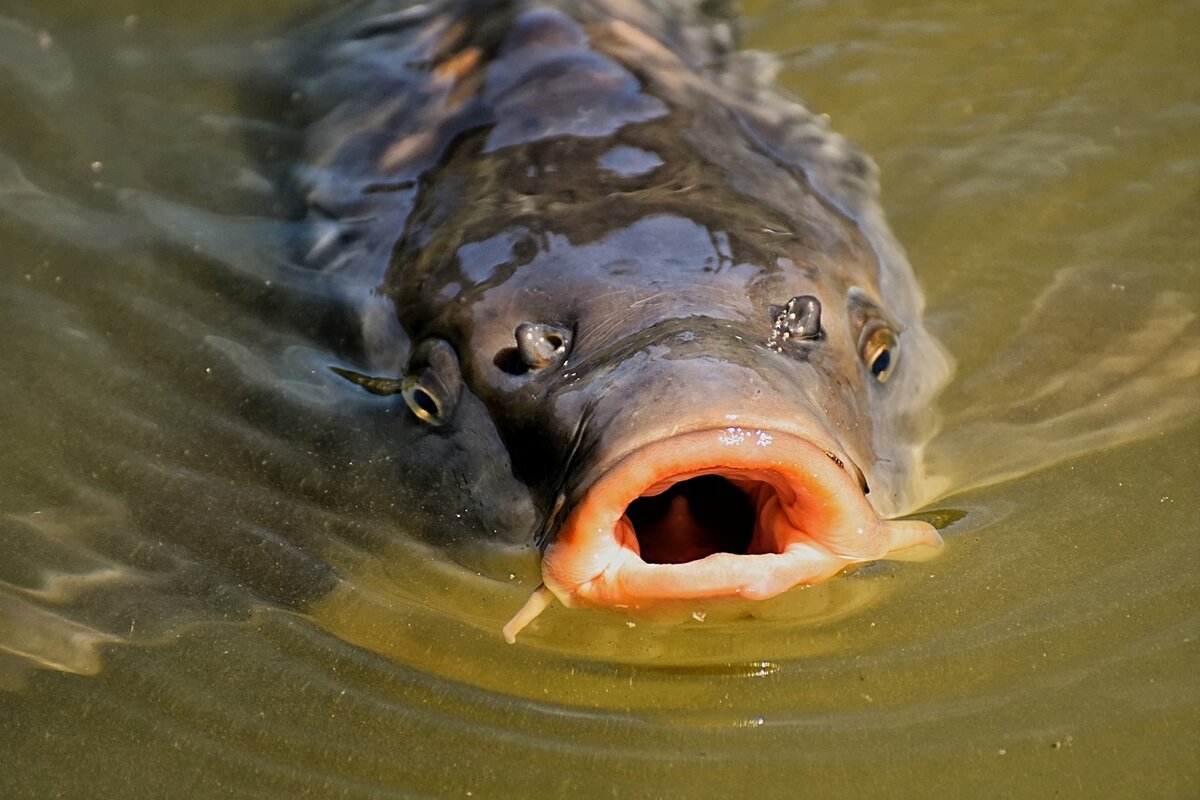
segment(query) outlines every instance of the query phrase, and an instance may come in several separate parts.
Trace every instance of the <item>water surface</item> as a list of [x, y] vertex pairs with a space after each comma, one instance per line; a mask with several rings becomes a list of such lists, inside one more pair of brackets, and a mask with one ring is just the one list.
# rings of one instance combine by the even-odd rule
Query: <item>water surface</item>
[[887, 563], [755, 606], [677, 609], [661, 620], [552, 608], [510, 648], [498, 630], [539, 579], [528, 551], [424, 544], [420, 531], [453, 511], [398, 503], [387, 456], [391, 409], [340, 386], [317, 339], [274, 314], [272, 282], [288, 280], [278, 240], [289, 211], [265, 165], [283, 160], [293, 143], [276, 123], [272, 98], [248, 80], [262, 41], [287, 41], [303, 4], [75, 2], [3, 0], [0, 4], [0, 432], [0, 792], [7, 796], [702, 796], [1193, 796], [1200, 781], [1200, 562], [1195, 309], [1200, 307], [1200, 27], [1194, 2], [989, 3], [756, 1], [747, 7], [746, 44], [780, 54], [782, 82], [877, 159], [883, 172], [883, 204], [927, 291], [930, 324], [960, 364], [941, 409], [947, 428], [929, 451], [948, 548], [928, 564]]

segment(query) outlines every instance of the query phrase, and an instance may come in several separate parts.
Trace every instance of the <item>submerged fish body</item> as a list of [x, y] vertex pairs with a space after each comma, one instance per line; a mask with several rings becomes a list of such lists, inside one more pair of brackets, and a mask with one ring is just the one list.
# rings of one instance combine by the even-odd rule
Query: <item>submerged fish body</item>
[[[482, 533], [541, 547], [543, 585], [505, 631], [510, 638], [553, 597], [568, 605], [639, 606], [671, 599], [770, 596], [831, 577], [852, 564], [934, 548], [941, 540], [927, 523], [886, 519], [911, 508], [921, 479], [920, 448], [931, 432], [930, 403], [949, 373], [948, 361], [922, 324], [920, 289], [879, 211], [873, 165], [819, 119], [769, 86], [769, 62], [730, 50], [729, 20], [703, 14], [699, 5], [561, 1], [546, 3], [449, 2], [409, 8], [378, 3], [344, 21], [302, 88], [308, 152], [295, 178], [306, 204], [305, 260], [338, 288], [361, 322], [341, 375], [408, 405], [400, 475], [449, 505], [470, 505]], [[524, 497], [492, 497], [483, 484], [432, 475], [515, 475]]]

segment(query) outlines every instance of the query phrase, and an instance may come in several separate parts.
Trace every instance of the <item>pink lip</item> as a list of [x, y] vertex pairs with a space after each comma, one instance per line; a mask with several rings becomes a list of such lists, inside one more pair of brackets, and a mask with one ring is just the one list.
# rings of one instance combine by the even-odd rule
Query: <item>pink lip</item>
[[[503, 630], [509, 641], [555, 598], [567, 606], [640, 607], [664, 601], [734, 597], [765, 600], [799, 585], [823, 582], [851, 565], [905, 553], [905, 558], [942, 545], [935, 528], [921, 521], [882, 521], [867, 502], [858, 483], [828, 451], [797, 435], [762, 428], [729, 427], [696, 431], [663, 439], [628, 454], [592, 484], [545, 550], [542, 563], [543, 584]], [[643, 543], [626, 509], [638, 498], [660, 494], [675, 484], [703, 475], [719, 475], [743, 492], [754, 512], [753, 532], [744, 553], [710, 552], [689, 542], [698, 524], [678, 497], [654, 534], [657, 560], [678, 563], [648, 563], [642, 556]], [[661, 557], [677, 547], [678, 557]], [[706, 554], [690, 559], [690, 551]]]

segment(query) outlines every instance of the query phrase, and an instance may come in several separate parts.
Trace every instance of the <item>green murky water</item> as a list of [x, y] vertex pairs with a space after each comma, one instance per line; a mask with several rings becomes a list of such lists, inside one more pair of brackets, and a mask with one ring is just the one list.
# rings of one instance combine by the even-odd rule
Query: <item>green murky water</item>
[[538, 578], [528, 555], [434, 550], [397, 534], [383, 469], [366, 457], [386, 434], [361, 408], [335, 404], [319, 351], [253, 312], [214, 264], [269, 264], [277, 201], [250, 153], [272, 138], [269, 118], [240, 81], [247, 40], [286, 35], [290, 4], [5, 1], [0, 6], [0, 794], [7, 796], [793, 796], [1190, 797], [1200, 785], [1200, 429], [1196, 314], [1200, 294], [1200, 8], [1194, 2], [992, 3], [783, 2], [748, 7], [747, 44], [782, 54], [781, 79], [881, 164], [884, 205], [927, 290], [931, 325], [959, 361], [959, 378], [943, 400], [946, 433], [931, 446], [931, 468], [948, 492], [934, 507], [952, 511], [945, 554], [928, 564], [887, 564], [758, 605], [656, 621], [552, 608], [510, 648], [497, 631]]

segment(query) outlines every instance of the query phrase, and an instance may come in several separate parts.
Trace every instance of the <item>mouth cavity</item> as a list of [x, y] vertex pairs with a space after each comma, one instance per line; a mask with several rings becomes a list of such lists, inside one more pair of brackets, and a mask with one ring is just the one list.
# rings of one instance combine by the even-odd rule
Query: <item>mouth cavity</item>
[[594, 481], [544, 550], [542, 562], [543, 583], [503, 630], [508, 642], [555, 598], [567, 606], [640, 607], [666, 601], [731, 597], [766, 599], [801, 584], [820, 583], [854, 564], [890, 557], [924, 558], [936, 552], [942, 541], [932, 526], [920, 521], [881, 521], [866, 500], [857, 473], [852, 475], [837, 456], [799, 436], [764, 429], [731, 427], [689, 433], [660, 440], [627, 455]]
[[625, 511], [625, 518], [633, 529], [642, 561], [654, 564], [678, 564], [701, 559], [716, 553], [747, 554], [753, 540], [757, 511], [749, 492], [739, 487], [752, 485], [748, 480], [734, 482], [718, 474], [708, 474], [679, 481], [658, 495], [644, 495], [631, 502]]

